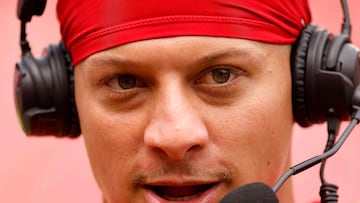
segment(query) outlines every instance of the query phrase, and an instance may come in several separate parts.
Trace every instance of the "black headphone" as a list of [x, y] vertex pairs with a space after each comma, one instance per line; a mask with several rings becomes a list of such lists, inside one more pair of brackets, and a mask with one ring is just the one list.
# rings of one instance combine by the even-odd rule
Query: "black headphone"
[[21, 39], [20, 41], [22, 52], [21, 60], [16, 64], [15, 75], [15, 84], [14, 88], [17, 113], [23, 129], [27, 135], [49, 135], [75, 137], [80, 136], [80, 130], [74, 97], [74, 88], [73, 69], [71, 59], [63, 43], [61, 42], [57, 44], [51, 45], [44, 50], [44, 56], [35, 59], [31, 52], [30, 47], [26, 39], [25, 24], [31, 21], [32, 15], [42, 15], [46, 4], [46, 0], [19, 0], [18, 4], [17, 13], [18, 17], [21, 21]]
[[[345, 18], [342, 34], [334, 35], [311, 24], [304, 28], [296, 43], [292, 46], [291, 65], [293, 101], [293, 111], [296, 122], [302, 127], [306, 127], [316, 123], [324, 123], [330, 115], [335, 116], [342, 120], [348, 120], [353, 111], [352, 104], [352, 98], [356, 87], [360, 81], [360, 61], [359, 50], [351, 44], [350, 36], [351, 28], [346, 1], [342, 1]], [[17, 14], [21, 22], [21, 40], [22, 56], [20, 61], [16, 64], [15, 77], [15, 95], [17, 112], [24, 131], [28, 135], [48, 135], [76, 137], [81, 133], [74, 99], [73, 70], [71, 58], [62, 42], [48, 47], [45, 51], [45, 55], [39, 58], [34, 58], [26, 40], [25, 23], [30, 22], [33, 15], [42, 15], [45, 8], [46, 0], [19, 0]]]

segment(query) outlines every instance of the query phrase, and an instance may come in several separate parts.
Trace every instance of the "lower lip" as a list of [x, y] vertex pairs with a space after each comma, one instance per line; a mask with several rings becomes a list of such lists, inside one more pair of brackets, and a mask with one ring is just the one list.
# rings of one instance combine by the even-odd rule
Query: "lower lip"
[[212, 203], [217, 201], [219, 197], [220, 184], [217, 184], [207, 190], [197, 197], [190, 200], [184, 201], [169, 201], [162, 198], [156, 194], [153, 190], [144, 188], [145, 198], [146, 202], [149, 203], [172, 203], [176, 202], [180, 203]]

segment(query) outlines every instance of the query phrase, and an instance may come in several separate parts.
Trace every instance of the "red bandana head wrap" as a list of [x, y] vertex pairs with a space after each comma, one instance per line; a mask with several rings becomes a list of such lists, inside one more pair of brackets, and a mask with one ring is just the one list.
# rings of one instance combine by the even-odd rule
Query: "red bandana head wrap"
[[304, 26], [309, 23], [311, 18], [307, 0], [234, 0], [59, 0], [57, 10], [61, 28], [62, 37], [71, 54], [75, 65], [92, 54], [112, 47], [131, 42], [149, 39], [176, 36], [215, 36], [247, 39], [271, 43], [284, 44], [289, 44], [294, 42]]

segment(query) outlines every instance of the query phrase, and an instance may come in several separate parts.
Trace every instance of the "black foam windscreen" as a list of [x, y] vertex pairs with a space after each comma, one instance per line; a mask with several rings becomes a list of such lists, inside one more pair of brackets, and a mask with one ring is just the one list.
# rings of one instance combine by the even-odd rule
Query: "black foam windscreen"
[[272, 189], [263, 183], [257, 182], [255, 183], [251, 183], [240, 187], [232, 191], [225, 196], [221, 199], [220, 203], [279, 203], [279, 201]]

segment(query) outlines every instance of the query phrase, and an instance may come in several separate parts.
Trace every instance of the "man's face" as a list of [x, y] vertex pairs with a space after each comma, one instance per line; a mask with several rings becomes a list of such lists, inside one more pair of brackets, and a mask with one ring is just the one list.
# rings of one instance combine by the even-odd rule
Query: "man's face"
[[83, 134], [94, 175], [107, 202], [217, 202], [221, 197], [232, 189], [249, 182], [260, 181], [272, 186], [284, 170], [288, 168], [291, 134], [293, 121], [291, 107], [291, 83], [289, 63], [290, 45], [273, 45], [238, 39], [207, 37], [177, 37], [134, 42], [92, 55], [75, 68], [75, 82], [76, 100]]

